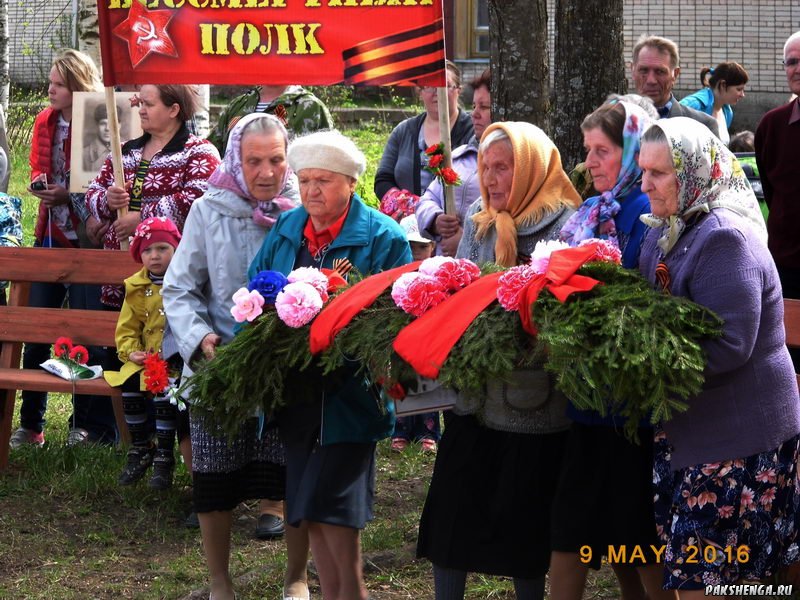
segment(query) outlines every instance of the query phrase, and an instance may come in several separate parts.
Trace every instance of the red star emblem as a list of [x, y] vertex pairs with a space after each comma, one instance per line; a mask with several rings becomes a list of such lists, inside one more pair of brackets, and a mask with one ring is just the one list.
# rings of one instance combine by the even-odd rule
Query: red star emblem
[[138, 0], [134, 0], [131, 5], [127, 19], [114, 28], [113, 33], [127, 42], [131, 63], [135, 69], [150, 53], [157, 53], [177, 57], [178, 53], [166, 30], [167, 25], [175, 13], [169, 10], [147, 10]]

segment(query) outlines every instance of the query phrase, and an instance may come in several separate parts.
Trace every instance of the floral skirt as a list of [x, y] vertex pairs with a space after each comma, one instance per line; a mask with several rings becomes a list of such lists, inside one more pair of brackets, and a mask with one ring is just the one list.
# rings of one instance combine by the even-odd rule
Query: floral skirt
[[779, 569], [800, 560], [798, 544], [798, 520], [800, 516], [800, 486], [797, 476], [797, 463], [800, 452], [800, 435], [793, 437], [774, 449], [744, 458], [691, 466], [674, 472], [670, 465], [671, 449], [664, 433], [658, 432], [655, 445], [654, 482], [657, 490], [671, 490], [671, 495], [655, 492], [655, 508], [658, 531], [664, 544], [665, 589], [702, 590], [706, 585], [733, 584], [740, 580], [759, 580], [771, 576]]

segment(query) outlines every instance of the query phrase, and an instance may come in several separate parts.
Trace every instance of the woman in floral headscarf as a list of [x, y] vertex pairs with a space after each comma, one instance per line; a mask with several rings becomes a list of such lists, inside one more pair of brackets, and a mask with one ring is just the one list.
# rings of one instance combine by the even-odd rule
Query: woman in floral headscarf
[[621, 248], [623, 267], [632, 268], [637, 267], [640, 247], [646, 227], [637, 217], [649, 210], [649, 203], [646, 195], [641, 191], [641, 171], [637, 162], [642, 132], [652, 121], [643, 109], [631, 103], [621, 101], [605, 104], [586, 117], [581, 125], [587, 156], [585, 163], [586, 169], [591, 173], [594, 187], [601, 194], [587, 199], [561, 230], [560, 239], [574, 246], [585, 239], [596, 238], [612, 240]]
[[[631, 442], [622, 433], [623, 418], [613, 415], [601, 416], [597, 411], [579, 410], [570, 403], [567, 413], [573, 421], [567, 442], [567, 455], [556, 492], [552, 522], [553, 550], [550, 573], [551, 595], [555, 600], [577, 600], [581, 598], [589, 568], [598, 569], [610, 546], [647, 549], [658, 546], [652, 501], [653, 430], [649, 423], [641, 423], [638, 435], [640, 443]], [[641, 134], [653, 121], [641, 107], [626, 101], [610, 101], [587, 116], [581, 125], [587, 154], [585, 166], [592, 176], [594, 189], [601, 193], [587, 199], [561, 230], [560, 238], [574, 246], [588, 238], [608, 239], [620, 247], [623, 267], [636, 268], [647, 227], [638, 217], [650, 211], [649, 199], [641, 190], [641, 170], [638, 164]], [[624, 597], [635, 597], [645, 592], [654, 599], [675, 597], [661, 589], [661, 568], [656, 553], [647, 552], [644, 561], [628, 564], [612, 564]], [[586, 561], [585, 548], [591, 548], [591, 559]], [[625, 495], [615, 492], [625, 488]]]
[[[263, 112], [244, 116], [231, 131], [224, 160], [210, 178], [208, 191], [191, 206], [183, 232], [183, 236], [164, 279], [162, 294], [167, 318], [185, 364], [183, 376], [189, 379], [199, 359], [213, 360], [218, 346], [230, 342], [234, 335], [235, 322], [230, 310], [234, 292], [248, 283], [247, 269], [277, 217], [297, 204], [299, 197], [296, 180], [286, 162], [288, 135], [280, 120]], [[283, 500], [285, 485], [284, 453], [274, 429], [268, 429], [260, 437], [255, 417], [242, 423], [238, 435], [229, 437], [196, 414], [190, 412], [194, 509], [198, 514], [213, 598], [226, 600], [234, 597], [229, 565], [232, 510], [241, 502], [248, 499]], [[302, 535], [287, 531], [287, 559], [286, 586], [306, 592], [307, 543]]]
[[680, 598], [702, 597], [704, 586], [767, 578], [782, 567], [798, 560], [798, 515], [797, 462], [800, 457], [800, 401], [795, 374], [785, 344], [782, 294], [777, 272], [765, 242], [765, 231], [754, 195], [737, 160], [714, 135], [687, 118], [659, 120], [643, 136], [639, 163], [643, 170], [643, 189], [649, 196], [653, 213], [643, 218], [652, 228], [642, 247], [640, 271], [657, 288], [675, 296], [684, 296], [715, 311], [724, 321], [723, 337], [702, 343], [707, 359], [703, 391], [688, 401], [689, 409], [666, 422], [656, 439], [655, 478], [659, 490], [667, 490], [664, 497], [656, 497], [656, 519], [665, 544], [665, 588], [679, 590]]

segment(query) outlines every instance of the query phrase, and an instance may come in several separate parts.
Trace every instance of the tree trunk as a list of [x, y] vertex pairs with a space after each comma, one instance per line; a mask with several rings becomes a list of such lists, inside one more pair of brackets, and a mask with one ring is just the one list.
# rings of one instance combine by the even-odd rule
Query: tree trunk
[[80, 0], [78, 12], [78, 49], [92, 57], [98, 67], [101, 68], [100, 44], [98, 19], [97, 4], [96, 0]]
[[0, 0], [0, 104], [5, 113], [8, 114], [10, 87], [9, 43], [8, 14], [8, 0]]
[[614, 93], [625, 94], [627, 89], [623, 55], [623, 0], [556, 0], [556, 31], [554, 57], [554, 103], [552, 113], [552, 127], [553, 139], [560, 151], [564, 168], [568, 171], [583, 159], [583, 138], [580, 125], [584, 117], [602, 104], [608, 94]]
[[490, 63], [492, 72], [492, 113], [494, 121], [525, 121], [533, 123], [546, 130], [548, 126], [547, 117], [549, 109], [549, 77], [547, 35], [547, 13], [546, 0], [489, 0]]

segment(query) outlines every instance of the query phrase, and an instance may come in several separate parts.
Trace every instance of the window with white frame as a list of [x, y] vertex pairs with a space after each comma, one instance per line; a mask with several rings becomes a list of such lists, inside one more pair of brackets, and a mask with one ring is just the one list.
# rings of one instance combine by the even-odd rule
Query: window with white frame
[[470, 14], [471, 32], [470, 54], [474, 57], [485, 57], [489, 55], [489, 23], [488, 0], [470, 0], [471, 6]]

